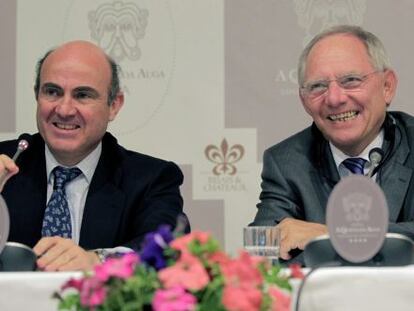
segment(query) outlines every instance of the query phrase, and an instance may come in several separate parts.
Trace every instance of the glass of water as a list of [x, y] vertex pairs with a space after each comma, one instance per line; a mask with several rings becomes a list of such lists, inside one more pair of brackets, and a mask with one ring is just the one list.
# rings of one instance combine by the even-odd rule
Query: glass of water
[[244, 249], [250, 254], [256, 256], [261, 256], [267, 258], [271, 264], [277, 264], [279, 256], [280, 234], [279, 228], [272, 226], [250, 226], [243, 229], [243, 241]]

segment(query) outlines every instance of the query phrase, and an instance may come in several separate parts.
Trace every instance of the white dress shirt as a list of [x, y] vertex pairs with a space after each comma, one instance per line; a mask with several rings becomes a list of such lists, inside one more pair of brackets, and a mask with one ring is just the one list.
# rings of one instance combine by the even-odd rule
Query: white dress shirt
[[[329, 141], [330, 148], [335, 162], [340, 176], [342, 178], [353, 173], [341, 163], [346, 159], [351, 157], [344, 153], [330, 142]], [[366, 164], [364, 168], [364, 174], [367, 174], [370, 168], [369, 153], [373, 148], [381, 148], [384, 140], [384, 130], [382, 129], [376, 137], [360, 154], [354, 157], [359, 157], [367, 160]], [[371, 177], [375, 180], [377, 174]]]
[[[67, 199], [71, 217], [72, 233], [72, 239], [77, 244], [79, 244], [80, 233], [86, 199], [90, 184], [102, 151], [102, 143], [99, 143], [97, 147], [85, 158], [75, 166], [83, 172], [79, 176], [66, 184], [65, 189]], [[58, 163], [53, 155], [47, 145], [45, 145], [46, 169], [48, 183], [47, 190], [47, 203], [52, 195], [54, 179], [52, 171], [57, 166], [67, 167]]]
[[[102, 143], [100, 142], [96, 148], [85, 158], [74, 167], [79, 168], [83, 173], [65, 185], [65, 190], [71, 217], [72, 233], [72, 239], [78, 246], [79, 244], [80, 234], [84, 210], [86, 199], [91, 181], [97, 166], [102, 150]], [[58, 163], [46, 144], [45, 145], [46, 169], [48, 183], [47, 188], [47, 203], [52, 195], [54, 179], [52, 172], [56, 166], [68, 167]], [[107, 255], [114, 253], [122, 253], [131, 252], [132, 249], [122, 246], [118, 246], [113, 248], [106, 248], [105, 251]]]

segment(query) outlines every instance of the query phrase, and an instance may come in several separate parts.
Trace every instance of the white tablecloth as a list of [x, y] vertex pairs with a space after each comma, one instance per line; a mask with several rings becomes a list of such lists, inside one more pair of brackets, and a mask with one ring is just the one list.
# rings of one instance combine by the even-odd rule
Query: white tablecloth
[[0, 272], [0, 311], [18, 311], [22, 310], [45, 311], [56, 311], [58, 303], [57, 299], [52, 299], [52, 294], [57, 290], [71, 277], [79, 277], [83, 274], [79, 272], [56, 272], [52, 273], [46, 272]]
[[406, 266], [404, 267], [385, 267], [381, 268], [369, 267], [348, 267], [324, 268], [316, 271], [310, 275], [304, 286], [300, 299], [300, 311], [368, 311], [372, 310], [377, 311], [414, 311], [414, 266]]
[[[300, 311], [368, 311], [372, 310], [379, 311], [410, 311], [414, 310], [414, 265], [404, 267], [376, 268], [351, 267], [333, 268], [320, 269], [311, 274], [306, 282], [300, 298]], [[81, 272], [62, 273], [30, 272], [0, 272], [0, 311], [29, 310], [53, 311], [57, 310], [57, 300], [52, 298], [53, 292], [57, 290], [71, 277], [81, 277]], [[294, 288], [298, 289], [298, 284], [295, 284]]]

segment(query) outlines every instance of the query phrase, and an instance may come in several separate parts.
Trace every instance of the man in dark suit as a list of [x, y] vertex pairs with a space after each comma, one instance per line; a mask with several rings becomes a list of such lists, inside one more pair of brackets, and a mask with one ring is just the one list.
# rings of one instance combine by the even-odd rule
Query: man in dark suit
[[[35, 90], [37, 102], [37, 122], [39, 133], [32, 136], [29, 148], [14, 163], [11, 158], [17, 148], [17, 141], [0, 142], [0, 173], [4, 177], [2, 194], [8, 205], [11, 222], [9, 240], [23, 243], [32, 247], [39, 258], [37, 262], [39, 268], [47, 271], [89, 269], [99, 261], [102, 250], [123, 247], [138, 250], [145, 234], [156, 229], [161, 224], [175, 225], [178, 217], [182, 212], [182, 200], [179, 189], [184, 177], [175, 163], [165, 161], [127, 150], [119, 145], [114, 137], [106, 131], [108, 123], [114, 119], [123, 105], [124, 97], [120, 89], [117, 65], [97, 45], [84, 41], [73, 41], [62, 45], [46, 54], [38, 63]], [[55, 175], [56, 166], [71, 169], [72, 179], [64, 184], [63, 189], [58, 191], [58, 180], [63, 173]], [[66, 201], [61, 213], [54, 203]], [[66, 208], [70, 214], [68, 223], [63, 222]]]
[[384, 157], [373, 177], [384, 191], [389, 208], [389, 232], [402, 233], [414, 239], [414, 183], [411, 178], [414, 165], [414, 153], [411, 149], [414, 138], [414, 117], [400, 112], [386, 112], [396, 92], [397, 81], [396, 74], [391, 68], [383, 45], [375, 35], [355, 26], [336, 26], [316, 36], [303, 51], [299, 61], [298, 74], [301, 101], [306, 111], [313, 119], [313, 125], [265, 151], [263, 160], [262, 187], [258, 209], [253, 225], [277, 225], [281, 231], [281, 242], [280, 255], [282, 259], [291, 261], [302, 261], [301, 256], [296, 257], [305, 246], [308, 241], [327, 232], [325, 221], [326, 204], [331, 191], [340, 178], [351, 173], [343, 161], [348, 158], [360, 157], [367, 161], [362, 170], [365, 174], [370, 170], [369, 151], [379, 146], [384, 152]]

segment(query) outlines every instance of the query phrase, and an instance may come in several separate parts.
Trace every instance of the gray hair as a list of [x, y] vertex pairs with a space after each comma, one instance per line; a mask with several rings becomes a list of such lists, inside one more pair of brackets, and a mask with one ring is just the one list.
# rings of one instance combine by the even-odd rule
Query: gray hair
[[307, 60], [309, 54], [315, 44], [326, 37], [338, 34], [349, 34], [359, 39], [366, 47], [371, 63], [376, 70], [383, 71], [391, 68], [390, 62], [384, 46], [378, 37], [358, 26], [352, 25], [338, 25], [327, 29], [317, 35], [309, 42], [300, 55], [298, 66], [298, 80], [299, 86], [303, 86], [304, 82]]
[[[110, 66], [111, 74], [111, 81], [108, 90], [108, 97], [107, 102], [109, 107], [115, 99], [117, 95], [120, 91], [120, 82], [119, 75], [120, 67], [110, 56], [106, 55], [107, 60]], [[35, 79], [34, 90], [36, 99], [37, 101], [40, 89], [40, 74], [42, 66], [47, 57], [56, 49], [52, 49], [47, 51], [42, 58], [40, 58], [36, 65], [35, 74]]]

